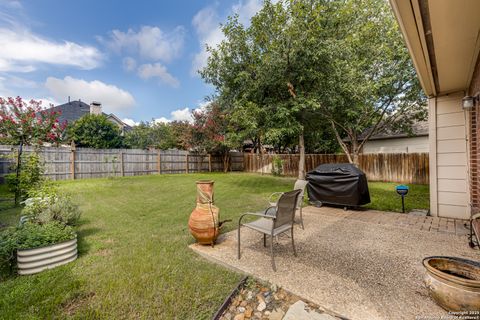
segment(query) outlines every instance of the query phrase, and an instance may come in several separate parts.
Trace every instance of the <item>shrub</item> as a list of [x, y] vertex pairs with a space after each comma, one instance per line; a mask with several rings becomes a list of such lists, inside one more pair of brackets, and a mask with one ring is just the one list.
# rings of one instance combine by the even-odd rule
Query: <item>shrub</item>
[[119, 148], [123, 146], [123, 138], [120, 129], [114, 124], [108, 120], [106, 116], [100, 115], [87, 114], [76, 121], [69, 129], [70, 138], [75, 141], [76, 145], [81, 147], [102, 148]]
[[272, 171], [271, 171], [274, 176], [281, 176], [283, 173], [283, 161], [279, 156], [275, 156], [273, 157], [272, 166]]
[[[15, 173], [8, 174], [6, 177], [6, 181], [9, 188], [14, 193], [19, 195], [21, 199], [25, 199], [28, 193], [31, 189], [35, 189], [39, 187], [39, 185], [43, 183], [45, 179], [43, 176], [44, 170], [44, 164], [37, 153], [33, 153], [29, 155], [25, 155], [21, 157], [21, 165], [22, 169], [19, 174], [18, 179]], [[14, 170], [16, 170], [14, 165]]]
[[45, 181], [44, 183], [38, 186], [38, 188], [33, 188], [28, 191], [28, 198], [21, 203], [24, 204], [24, 208], [22, 211], [22, 215], [26, 216], [32, 220], [37, 220], [37, 217], [51, 205], [55, 200], [57, 196], [57, 189], [55, 185], [49, 181]]
[[3, 268], [9, 266], [11, 270], [15, 263], [16, 251], [20, 249], [32, 249], [74, 239], [76, 235], [72, 227], [64, 225], [63, 223], [56, 221], [52, 221], [44, 224], [39, 224], [32, 222], [27, 222], [19, 227], [14, 227], [3, 230], [0, 233], [0, 266]]
[[57, 221], [67, 225], [75, 225], [80, 217], [81, 213], [77, 205], [73, 203], [73, 202], [69, 196], [64, 194], [56, 194], [56, 187], [51, 189], [47, 188], [38, 192], [31, 192], [32, 196], [23, 202], [25, 206], [22, 211], [22, 215], [27, 216], [30, 221], [43, 224], [53, 221]]
[[58, 221], [66, 225], [75, 225], [78, 221], [81, 215], [81, 213], [77, 205], [72, 202], [71, 198], [65, 195], [60, 195], [55, 198], [52, 202], [39, 216], [44, 222], [53, 221], [53, 220]]

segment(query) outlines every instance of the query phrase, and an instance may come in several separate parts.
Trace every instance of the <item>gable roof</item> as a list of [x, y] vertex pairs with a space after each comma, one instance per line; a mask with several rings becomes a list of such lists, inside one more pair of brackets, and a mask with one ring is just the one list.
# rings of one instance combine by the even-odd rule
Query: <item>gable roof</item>
[[[73, 122], [79, 119], [85, 115], [90, 114], [90, 105], [87, 104], [81, 101], [70, 101], [70, 102], [47, 109], [53, 111], [61, 113], [59, 117], [59, 121], [62, 122], [66, 121], [69, 123]], [[102, 112], [102, 114], [108, 118], [113, 118], [116, 123], [123, 125], [123, 127], [129, 130], [132, 127], [125, 123], [119, 118], [112, 113], [108, 114]]]
[[[394, 129], [386, 127], [381, 130], [375, 135], [371, 136], [369, 140], [379, 140], [384, 139], [403, 138], [423, 136], [428, 136], [429, 132], [428, 131], [429, 127], [428, 125], [428, 121], [419, 121], [412, 124], [411, 129], [412, 129], [411, 133], [404, 132], [402, 129]], [[368, 133], [370, 128], [364, 131], [358, 138], [359, 140], [363, 140]]]
[[56, 112], [61, 112], [59, 117], [59, 121], [62, 122], [66, 121], [69, 123], [73, 122], [77, 120], [83, 116], [90, 113], [90, 106], [82, 101], [72, 101], [64, 104], [53, 107], [48, 109]]

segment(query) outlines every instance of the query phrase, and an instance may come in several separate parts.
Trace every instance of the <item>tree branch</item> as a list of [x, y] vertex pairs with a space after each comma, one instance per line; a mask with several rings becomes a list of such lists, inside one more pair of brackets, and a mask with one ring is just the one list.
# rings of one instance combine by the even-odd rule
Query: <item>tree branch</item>
[[335, 134], [337, 140], [341, 147], [345, 153], [350, 163], [353, 163], [350, 153], [348, 149], [348, 146], [344, 143], [339, 134], [334, 121], [330, 121], [332, 128]]

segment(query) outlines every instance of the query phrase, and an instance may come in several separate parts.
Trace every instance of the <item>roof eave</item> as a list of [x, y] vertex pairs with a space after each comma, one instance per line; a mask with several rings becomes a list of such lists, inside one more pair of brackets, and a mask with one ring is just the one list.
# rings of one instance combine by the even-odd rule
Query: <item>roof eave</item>
[[407, 0], [389, 0], [395, 16], [397, 20], [407, 47], [418, 75], [420, 83], [426, 95], [430, 97], [435, 96], [438, 94], [435, 87], [435, 83], [429, 56], [429, 54], [422, 22], [421, 14], [418, 2]]

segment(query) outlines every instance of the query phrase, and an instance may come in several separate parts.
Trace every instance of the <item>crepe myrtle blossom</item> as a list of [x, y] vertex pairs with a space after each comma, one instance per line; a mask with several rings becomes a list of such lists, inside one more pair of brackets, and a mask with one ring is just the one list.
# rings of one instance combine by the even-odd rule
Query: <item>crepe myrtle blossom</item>
[[27, 103], [20, 97], [14, 98], [10, 97], [6, 99], [0, 97], [0, 137], [7, 138], [16, 144], [23, 145], [41, 145], [46, 142], [55, 144], [61, 141], [67, 125], [66, 122], [60, 123], [58, 119], [60, 115], [59, 111], [48, 110], [42, 109], [42, 101], [31, 100]]

